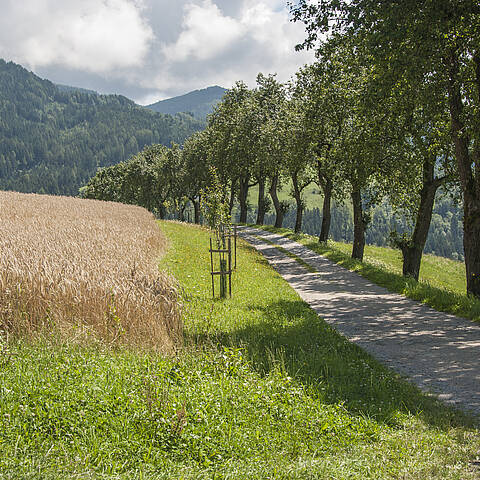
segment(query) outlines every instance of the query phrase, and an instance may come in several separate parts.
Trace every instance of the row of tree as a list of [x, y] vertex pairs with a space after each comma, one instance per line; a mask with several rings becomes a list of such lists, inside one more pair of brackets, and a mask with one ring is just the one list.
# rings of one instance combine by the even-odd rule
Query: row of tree
[[[84, 189], [85, 196], [138, 203], [164, 214], [166, 204], [174, 205], [182, 214], [189, 200], [195, 207], [195, 221], [199, 221], [201, 192], [208, 183], [209, 166], [214, 166], [227, 195], [230, 208], [238, 201], [241, 223], [247, 220], [248, 190], [258, 184], [258, 206], [256, 223], [263, 224], [269, 205], [273, 205], [276, 226], [282, 226], [287, 204], [279, 199], [279, 190], [289, 182], [296, 207], [295, 231], [300, 231], [305, 205], [302, 192], [314, 180], [321, 190], [323, 202], [319, 241], [327, 241], [330, 232], [332, 199], [350, 198], [353, 208], [353, 257], [362, 260], [371, 208], [387, 197], [394, 210], [404, 212], [411, 221], [411, 228], [391, 236], [403, 253], [403, 273], [418, 279], [422, 254], [427, 238], [437, 190], [441, 187], [459, 201], [463, 199], [464, 245], [468, 292], [480, 297], [480, 115], [478, 108], [480, 91], [479, 13], [476, 3], [441, 0], [441, 8], [428, 2], [382, 2], [370, 0], [330, 1], [301, 1], [292, 7], [294, 18], [305, 21], [309, 35], [303, 47], [316, 47], [318, 62], [301, 69], [290, 83], [282, 85], [272, 76], [258, 75], [256, 88], [250, 89], [240, 81], [228, 92], [209, 118], [207, 129], [191, 136], [181, 149], [177, 146], [159, 151], [153, 173], [148, 173], [149, 157], [153, 147], [149, 147], [131, 161], [100, 172]], [[149, 205], [142, 189], [151, 194], [156, 206]], [[115, 194], [110, 194], [111, 185], [116, 185]]]
[[[424, 253], [431, 254], [459, 261], [464, 261], [463, 253], [462, 218], [461, 208], [455, 205], [449, 196], [439, 192], [437, 195]], [[403, 232], [410, 231], [409, 219], [403, 215], [395, 213], [387, 199], [370, 210], [369, 215], [371, 219], [366, 230], [366, 241], [367, 245], [386, 246], [392, 246], [392, 232]], [[353, 212], [350, 202], [337, 202], [332, 202], [331, 221], [329, 236], [333, 241], [352, 243], [353, 239]], [[316, 236], [321, 229], [322, 215], [319, 201], [307, 194], [307, 207], [303, 215], [302, 232]], [[294, 229], [296, 221], [296, 211], [291, 207], [284, 216], [283, 227]], [[257, 213], [253, 203], [248, 214], [247, 223], [254, 223]], [[265, 223], [273, 225], [276, 216], [269, 212], [265, 218]]]
[[[321, 84], [321, 66], [317, 64], [300, 70], [295, 82], [285, 85], [278, 83], [273, 76], [259, 75], [257, 88], [250, 90], [241, 82], [228, 92], [209, 120], [208, 128], [191, 136], [181, 148], [174, 144], [171, 148], [155, 145], [148, 147], [127, 161], [99, 171], [82, 191], [84, 197], [139, 204], [164, 217], [168, 211], [175, 211], [182, 219], [188, 204], [194, 206], [196, 223], [200, 221], [200, 206], [201, 192], [209, 183], [209, 166], [215, 167], [228, 198], [230, 212], [238, 199], [241, 222], [247, 221], [247, 212], [251, 213], [247, 199], [249, 189], [254, 185], [258, 185], [257, 207], [253, 221], [261, 225], [273, 205], [275, 213], [273, 221], [277, 227], [286, 219], [297, 231], [301, 229], [305, 206], [303, 192], [310, 183], [316, 182], [323, 201], [323, 215], [312, 216], [308, 211], [304, 227], [311, 233], [320, 231], [320, 240], [325, 241], [330, 235], [337, 239], [352, 240], [351, 213], [341, 202], [349, 194], [353, 198], [354, 193], [353, 172], [363, 165], [358, 157], [342, 158], [342, 152], [349, 140], [341, 136], [342, 120], [334, 116], [337, 112], [334, 106], [342, 105], [344, 114], [348, 113], [344, 103], [340, 103], [340, 88], [326, 89], [329, 80], [324, 78], [325, 85]], [[385, 175], [386, 170], [375, 172], [376, 166], [373, 159], [369, 159], [372, 172], [365, 189], [360, 192], [361, 217], [366, 227], [370, 217], [376, 218], [384, 209], [378, 200], [388, 194], [398, 207], [417, 204], [412, 199], [417, 195], [420, 184], [421, 164], [416, 171], [405, 177], [405, 169], [413, 166], [402, 163], [390, 171], [394, 178]], [[391, 211], [388, 211], [389, 222], [379, 228], [374, 224], [368, 233], [364, 227], [359, 244], [364, 244], [366, 235], [370, 242], [384, 243], [391, 230]], [[291, 203], [279, 200], [279, 190], [288, 186], [295, 201], [295, 212], [288, 211]], [[408, 230], [408, 222], [401, 221], [395, 225], [402, 231]], [[333, 227], [331, 207], [333, 197], [337, 198]], [[426, 225], [425, 234], [428, 230], [429, 216], [420, 216]], [[437, 170], [444, 168], [437, 158], [433, 158]], [[406, 241], [408, 235], [402, 235], [396, 242]], [[348, 231], [337, 226], [339, 222], [348, 227]], [[337, 102], [328, 110], [329, 100]], [[412, 148], [408, 147], [406, 155], [411, 155]], [[317, 218], [322, 218], [322, 224], [318, 226]], [[430, 199], [433, 207], [434, 192]], [[405, 272], [415, 277], [415, 272]]]
[[353, 207], [353, 258], [363, 259], [366, 233], [372, 208], [387, 196], [394, 209], [406, 213], [411, 220], [412, 229], [392, 236], [398, 247], [402, 249], [404, 261], [404, 274], [418, 279], [421, 259], [431, 220], [436, 192], [441, 185], [455, 193], [455, 171], [453, 167], [447, 123], [440, 112], [441, 124], [431, 129], [425, 110], [413, 104], [408, 108], [399, 106], [396, 98], [385, 98], [383, 105], [378, 103], [372, 83], [375, 76], [369, 63], [365, 61], [351, 43], [337, 40], [335, 46], [329, 44], [322, 60], [299, 71], [294, 81], [286, 85], [279, 84], [274, 77], [259, 75], [256, 89], [250, 90], [242, 83], [238, 83], [226, 95], [211, 117], [206, 130], [191, 137], [184, 146], [185, 165], [195, 172], [193, 190], [199, 192], [202, 187], [198, 182], [205, 170], [205, 162], [215, 165], [222, 182], [230, 191], [230, 207], [238, 199], [241, 223], [247, 221], [248, 189], [258, 184], [256, 224], [263, 224], [269, 204], [275, 209], [275, 226], [281, 227], [288, 205], [279, 200], [279, 190], [289, 183], [295, 203], [295, 231], [300, 231], [305, 207], [303, 192], [313, 181], [320, 187], [323, 204], [319, 241], [326, 241], [330, 233], [332, 200], [350, 197]]
[[[359, 98], [356, 109], [361, 120], [357, 127], [357, 152], [364, 162], [371, 152], [376, 152], [372, 159], [387, 178], [393, 178], [392, 189], [421, 167], [417, 208], [417, 221], [412, 236], [398, 239], [407, 265], [416, 261], [426, 226], [421, 220], [429, 215], [435, 190], [452, 175], [457, 178], [463, 203], [463, 230], [467, 291], [480, 298], [480, 5], [477, 0], [396, 1], [376, 0], [299, 0], [290, 7], [294, 20], [305, 22], [308, 37], [300, 48], [315, 48], [322, 65], [334, 65], [336, 58], [344, 52], [341, 62], [351, 74], [353, 97]], [[388, 159], [393, 159], [402, 164], [396, 176]], [[364, 178], [370, 178], [371, 170], [362, 168]], [[442, 169], [437, 167], [442, 158]]]

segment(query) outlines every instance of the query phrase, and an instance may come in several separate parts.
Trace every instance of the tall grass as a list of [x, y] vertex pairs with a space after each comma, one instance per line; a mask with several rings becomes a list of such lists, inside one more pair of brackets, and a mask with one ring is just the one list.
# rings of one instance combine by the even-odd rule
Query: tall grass
[[83, 339], [94, 338], [109, 343], [148, 345], [163, 351], [171, 350], [181, 338], [181, 323], [176, 290], [172, 279], [158, 271], [158, 259], [166, 249], [166, 239], [159, 230], [152, 215], [142, 208], [98, 201], [8, 192], [0, 192], [0, 222], [2, 226], [0, 237], [0, 330], [14, 336], [34, 336], [40, 333], [54, 333], [66, 338]]

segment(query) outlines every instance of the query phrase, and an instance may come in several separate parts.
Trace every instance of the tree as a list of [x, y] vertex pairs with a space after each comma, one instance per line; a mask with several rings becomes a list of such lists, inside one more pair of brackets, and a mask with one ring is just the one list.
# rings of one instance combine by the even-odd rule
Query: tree
[[[257, 144], [255, 148], [257, 155], [254, 170], [259, 187], [257, 216], [256, 223], [262, 226], [269, 202], [265, 194], [267, 180], [277, 176], [280, 171], [284, 153], [282, 149], [284, 145], [285, 125], [284, 119], [285, 113], [285, 87], [275, 79], [275, 75], [266, 76], [260, 73], [257, 77], [257, 87], [253, 93], [258, 111], [257, 118], [259, 122]], [[277, 204], [276, 209], [280, 206], [277, 198]], [[275, 190], [272, 195], [277, 195]]]
[[209, 120], [209, 127], [211, 131], [211, 150], [212, 162], [217, 168], [219, 177], [223, 184], [229, 182], [231, 190], [230, 201], [230, 209], [233, 203], [234, 192], [238, 198], [240, 206], [240, 222], [246, 223], [248, 206], [247, 202], [249, 187], [259, 184], [257, 223], [262, 224], [269, 203], [265, 193], [270, 179], [269, 191], [277, 214], [277, 222], [281, 222], [285, 210], [284, 206], [278, 199], [277, 190], [280, 185], [283, 169], [285, 138], [284, 106], [285, 102], [285, 87], [275, 80], [275, 76], [259, 74], [257, 78], [257, 87], [253, 90], [248, 90], [245, 84], [238, 82], [232, 90], [228, 91]]
[[166, 161], [158, 166], [161, 168], [160, 173], [163, 177], [163, 181], [169, 185], [169, 191], [168, 196], [178, 214], [179, 221], [184, 221], [184, 214], [189, 200], [186, 189], [186, 183], [183, 152], [178, 144], [172, 143], [171, 147], [166, 152]]
[[229, 209], [224, 189], [225, 187], [219, 180], [215, 167], [211, 166], [209, 170], [209, 178], [208, 185], [201, 192], [202, 201], [201, 206], [203, 214], [207, 224], [215, 233], [216, 245], [219, 255], [220, 287], [220, 297], [225, 299], [227, 288], [227, 257], [226, 253], [227, 249], [227, 237], [230, 224], [230, 220]]
[[323, 193], [322, 222], [319, 237], [320, 243], [328, 240], [331, 222], [331, 204], [334, 194], [341, 198], [344, 194], [342, 179], [336, 164], [331, 154], [332, 148], [341, 135], [343, 124], [347, 114], [345, 103], [342, 98], [343, 90], [338, 88], [337, 81], [338, 75], [336, 61], [319, 61], [312, 65], [303, 67], [296, 75], [295, 90], [297, 98], [301, 100], [304, 117], [304, 131], [310, 136], [313, 150], [315, 154], [314, 159], [314, 165], [316, 172], [316, 177], [315, 181]]
[[101, 169], [90, 180], [81, 191], [83, 198], [91, 198], [139, 205], [164, 218], [166, 213], [166, 209], [169, 202], [174, 202], [179, 188], [177, 183], [177, 175], [179, 168], [180, 150], [178, 145], [173, 144], [171, 150], [162, 145], [154, 145], [147, 147], [127, 161], [107, 168]]
[[326, 98], [334, 99], [334, 103], [328, 107], [328, 113], [321, 125], [325, 132], [325, 143], [328, 147], [328, 163], [324, 164], [327, 172], [332, 170], [327, 166], [333, 165], [340, 185], [347, 184], [353, 206], [354, 232], [352, 257], [362, 261], [365, 244], [365, 234], [369, 221], [368, 211], [378, 199], [378, 192], [371, 188], [375, 173], [380, 170], [386, 174], [390, 169], [393, 161], [388, 140], [382, 136], [376, 127], [380, 113], [375, 109], [366, 109], [367, 85], [372, 70], [364, 52], [351, 42], [348, 38], [337, 35], [332, 37], [319, 53], [320, 62], [324, 64], [323, 72], [328, 72], [327, 79], [335, 79], [333, 98], [328, 91]]
[[293, 86], [293, 94], [285, 113], [287, 125], [285, 160], [285, 169], [289, 176], [292, 182], [292, 194], [296, 203], [296, 218], [294, 230], [296, 234], [301, 231], [303, 214], [305, 207], [305, 202], [303, 196], [303, 190], [313, 182], [313, 171], [312, 166], [314, 155], [311, 137], [308, 130], [305, 127], [305, 121], [302, 98]]
[[195, 133], [185, 141], [183, 150], [182, 179], [182, 183], [185, 195], [189, 198], [194, 208], [194, 223], [200, 224], [200, 216], [201, 190], [205, 188], [208, 182], [209, 176], [209, 152], [210, 148], [209, 143], [212, 132], [208, 129]]
[[457, 171], [463, 197], [464, 221], [464, 246], [466, 270], [467, 292], [480, 298], [480, 209], [480, 8], [476, 0], [455, 1], [451, 0], [424, 1], [410, 0], [397, 1], [353, 0], [325, 0], [314, 4], [306, 0], [299, 0], [292, 8], [293, 17], [306, 23], [308, 34], [303, 46], [312, 48], [320, 38], [320, 34], [333, 30], [351, 38], [357, 38], [367, 45], [375, 64], [382, 66], [383, 73], [382, 78], [385, 88], [392, 88], [399, 80], [414, 85], [427, 79], [439, 91], [444, 92], [443, 99], [448, 110]]
[[[399, 142], [397, 167], [392, 175], [379, 178], [379, 183], [387, 186], [386, 192], [393, 206], [406, 214], [413, 224], [411, 231], [399, 235], [396, 231], [391, 233], [393, 244], [401, 249], [403, 257], [403, 275], [418, 280], [422, 256], [431, 223], [436, 194], [439, 188], [453, 182], [454, 176], [452, 169], [451, 144], [448, 128], [448, 119], [446, 109], [437, 110], [442, 104], [435, 99], [439, 93], [431, 90], [431, 86], [427, 82], [414, 88], [398, 83], [388, 102], [388, 108], [384, 115], [388, 118], [383, 125], [393, 142]], [[373, 88], [378, 91], [374, 83]]]
[[[228, 212], [228, 205], [225, 201], [225, 186], [220, 182], [215, 166], [210, 166], [208, 173], [208, 178], [206, 187], [201, 191], [202, 197], [201, 209], [207, 225], [217, 234], [217, 242], [220, 242], [221, 233], [224, 228], [230, 226], [230, 216]], [[220, 249], [220, 243], [217, 245]]]
[[227, 91], [222, 100], [216, 107], [213, 113], [209, 118], [209, 126], [213, 134], [211, 138], [211, 148], [212, 164], [216, 167], [220, 182], [224, 185], [230, 184], [233, 191], [235, 183], [239, 185], [238, 198], [240, 205], [240, 222], [246, 223], [248, 207], [247, 200], [249, 188], [257, 183], [252, 182], [252, 170], [255, 160], [255, 146], [258, 133], [258, 123], [251, 113], [255, 110], [251, 92], [243, 82], [237, 82], [233, 88]]

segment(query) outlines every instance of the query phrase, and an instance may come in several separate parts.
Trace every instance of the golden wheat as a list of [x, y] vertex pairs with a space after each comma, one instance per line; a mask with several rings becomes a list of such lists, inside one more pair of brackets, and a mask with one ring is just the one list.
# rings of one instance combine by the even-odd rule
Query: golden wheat
[[0, 330], [15, 335], [31, 335], [47, 331], [71, 338], [94, 337], [110, 343], [124, 343], [150, 346], [165, 351], [176, 347], [181, 338], [181, 322], [176, 290], [172, 279], [157, 269], [158, 258], [166, 250], [166, 242], [151, 214], [142, 208], [109, 202], [0, 191]]

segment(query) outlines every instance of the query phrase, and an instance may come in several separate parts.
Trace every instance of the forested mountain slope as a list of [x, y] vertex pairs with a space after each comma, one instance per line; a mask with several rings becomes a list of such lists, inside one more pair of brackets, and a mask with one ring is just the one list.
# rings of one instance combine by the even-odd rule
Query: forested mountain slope
[[187, 93], [187, 94], [163, 100], [147, 106], [147, 108], [151, 109], [157, 112], [168, 114], [173, 114], [183, 112], [189, 112], [193, 114], [195, 118], [204, 120], [208, 114], [212, 112], [213, 108], [221, 99], [226, 91], [224, 88], [217, 86], [213, 86], [205, 89], [197, 90]]
[[48, 80], [43, 80], [20, 66], [11, 62], [7, 63], [0, 59], [0, 189], [56, 194], [77, 195], [79, 187], [86, 183], [99, 167], [115, 164], [135, 154], [145, 146], [154, 143], [169, 145], [172, 141], [181, 143], [195, 131], [203, 128], [203, 122], [194, 119], [191, 115], [181, 114], [173, 116], [160, 114], [139, 106], [125, 97], [116, 95], [103, 95], [62, 90]]
[[71, 92], [76, 92], [94, 94], [98, 94], [98, 92], [94, 90], [84, 88], [61, 84], [56, 84], [54, 85], [62, 91]]

